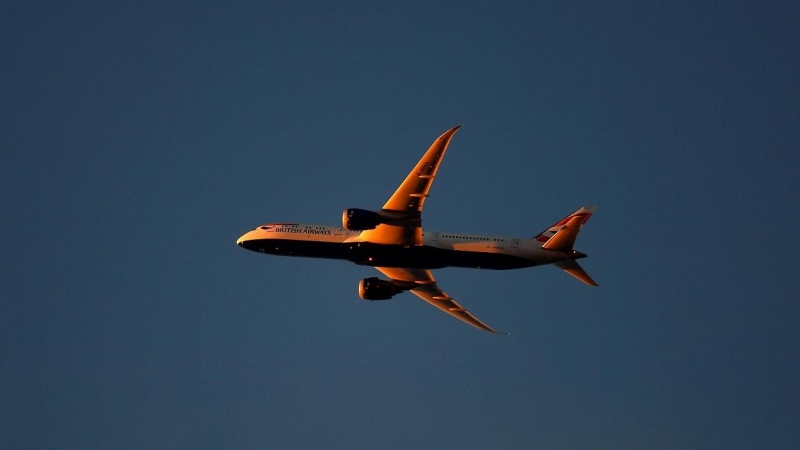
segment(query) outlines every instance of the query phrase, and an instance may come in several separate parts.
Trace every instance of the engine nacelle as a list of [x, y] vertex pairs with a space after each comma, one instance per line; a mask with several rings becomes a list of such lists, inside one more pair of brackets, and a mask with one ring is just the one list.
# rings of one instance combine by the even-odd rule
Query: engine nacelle
[[380, 214], [375, 212], [356, 208], [345, 209], [342, 216], [342, 224], [344, 229], [358, 231], [373, 229], [383, 222]]
[[390, 281], [384, 280], [377, 277], [370, 277], [359, 281], [359, 297], [365, 300], [388, 300], [401, 291], [397, 286]]

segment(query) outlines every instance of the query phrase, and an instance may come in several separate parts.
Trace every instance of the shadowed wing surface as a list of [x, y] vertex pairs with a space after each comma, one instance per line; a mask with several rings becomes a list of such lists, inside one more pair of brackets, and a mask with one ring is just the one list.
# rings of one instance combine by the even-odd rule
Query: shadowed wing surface
[[400, 217], [405, 217], [404, 223], [378, 225], [375, 229], [363, 231], [358, 240], [384, 244], [417, 245], [422, 245], [421, 212], [444, 155], [453, 136], [462, 125], [458, 125], [445, 132], [436, 139], [387, 202], [383, 205], [382, 210], [391, 213], [395, 213]]
[[495, 333], [499, 333], [478, 319], [460, 305], [452, 298], [441, 290], [430, 271], [425, 269], [394, 268], [386, 267], [374, 267], [388, 277], [399, 286], [409, 291], [439, 309], [452, 316], [477, 328]]

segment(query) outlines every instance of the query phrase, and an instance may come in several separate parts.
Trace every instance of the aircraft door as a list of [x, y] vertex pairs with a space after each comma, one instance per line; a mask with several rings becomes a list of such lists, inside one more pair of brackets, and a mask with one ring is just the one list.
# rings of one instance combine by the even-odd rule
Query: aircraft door
[[433, 232], [430, 236], [429, 242], [431, 246], [435, 246], [438, 247], [439, 243], [439, 233], [437, 232]]
[[516, 239], [516, 238], [511, 240], [511, 244], [510, 245], [511, 249], [517, 249], [519, 245], [520, 239]]

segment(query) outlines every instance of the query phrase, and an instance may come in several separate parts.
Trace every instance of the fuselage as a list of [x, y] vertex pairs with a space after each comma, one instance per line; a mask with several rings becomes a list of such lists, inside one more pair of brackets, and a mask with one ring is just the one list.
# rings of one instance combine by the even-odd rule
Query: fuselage
[[347, 260], [357, 264], [372, 266], [434, 269], [448, 267], [491, 269], [515, 269], [570, 260], [575, 258], [563, 252], [542, 249], [542, 243], [532, 239], [495, 236], [484, 236], [444, 232], [424, 232], [422, 245], [408, 246], [370, 243], [359, 239], [361, 232], [348, 230], [335, 226], [292, 223], [272, 223], [260, 226], [246, 233], [237, 241], [238, 245], [246, 249], [266, 254]]

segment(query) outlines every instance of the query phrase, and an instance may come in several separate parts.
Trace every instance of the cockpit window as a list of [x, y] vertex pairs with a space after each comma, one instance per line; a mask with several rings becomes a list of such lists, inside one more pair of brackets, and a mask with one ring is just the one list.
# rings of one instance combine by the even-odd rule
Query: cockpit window
[[269, 223], [260, 226], [259, 229], [266, 230], [274, 230], [277, 228], [281, 228], [288, 227], [295, 228], [299, 226], [299, 224], [293, 223]]

